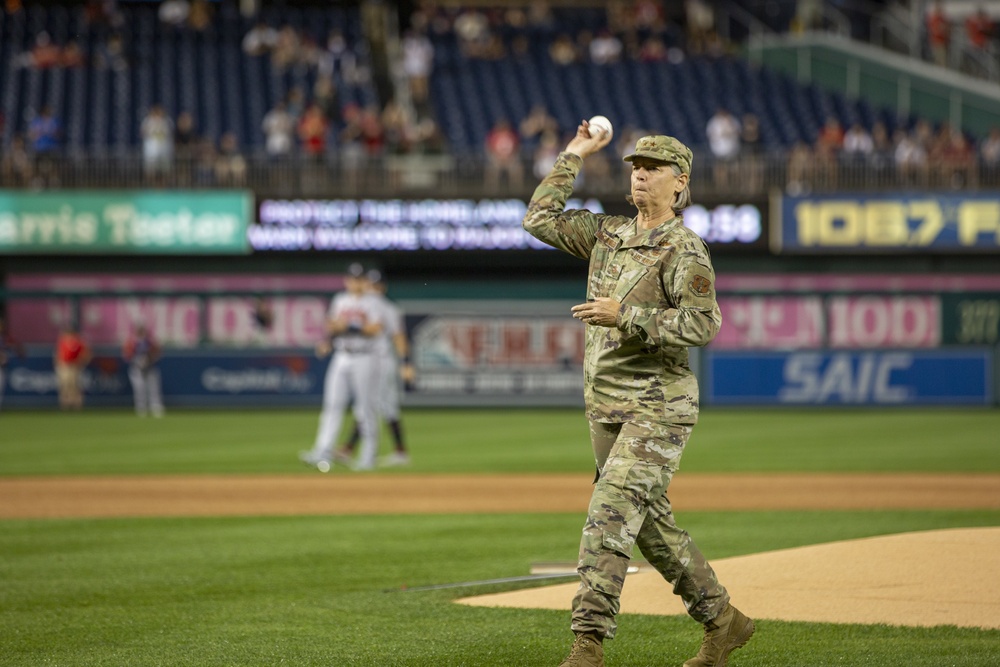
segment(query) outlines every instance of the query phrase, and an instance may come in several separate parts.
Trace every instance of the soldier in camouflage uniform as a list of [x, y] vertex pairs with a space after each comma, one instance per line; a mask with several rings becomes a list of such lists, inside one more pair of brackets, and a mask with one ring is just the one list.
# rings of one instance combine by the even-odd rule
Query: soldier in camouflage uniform
[[632, 163], [630, 202], [639, 209], [635, 218], [597, 214], [584, 210], [563, 210], [584, 158], [602, 149], [611, 140], [607, 133], [591, 135], [585, 120], [532, 197], [522, 226], [530, 233], [547, 244], [590, 262], [587, 302], [573, 307], [573, 316], [586, 324], [585, 403], [598, 475], [582, 537], [578, 570], [582, 582], [573, 601], [572, 630], [577, 634], [573, 649], [561, 667], [603, 667], [603, 640], [614, 636], [621, 592], [634, 544], [674, 588], [693, 618], [706, 626], [702, 649], [684, 667], [724, 667], [730, 652], [746, 643], [755, 628], [752, 621], [729, 604], [729, 595], [686, 531], [675, 524], [667, 489], [698, 416], [698, 386], [688, 362], [688, 347], [708, 344], [720, 329], [721, 315], [714, 292], [714, 272], [706, 244], [684, 225], [679, 212], [690, 203], [691, 151], [678, 140], [665, 136], [643, 136], [626, 160]]

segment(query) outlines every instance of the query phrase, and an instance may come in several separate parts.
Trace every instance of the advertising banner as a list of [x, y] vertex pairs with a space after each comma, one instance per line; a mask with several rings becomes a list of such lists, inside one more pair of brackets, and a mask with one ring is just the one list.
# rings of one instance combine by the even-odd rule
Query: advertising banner
[[[323, 324], [331, 295], [343, 289], [343, 276], [336, 274], [301, 275], [291, 274], [256, 275], [252, 274], [68, 274], [12, 274], [6, 283], [10, 290], [42, 293], [68, 290], [75, 293], [162, 292], [165, 296], [97, 296], [80, 298], [80, 332], [91, 345], [120, 345], [136, 322], [145, 322], [163, 346], [191, 349], [205, 342], [237, 346], [310, 347], [322, 336]], [[48, 343], [55, 340], [60, 327], [72, 317], [69, 298], [11, 298], [7, 308], [10, 333], [24, 343]], [[203, 298], [194, 295], [214, 291], [254, 292], [265, 296], [274, 316], [271, 325], [264, 330], [253, 320], [254, 297], [208, 296]], [[316, 292], [320, 295], [295, 295], [295, 292]]]
[[[425, 404], [488, 404], [571, 405], [582, 404], [583, 383], [584, 327], [570, 316], [539, 316], [464, 313], [408, 315], [406, 324], [412, 333], [413, 357], [417, 372], [413, 399]], [[547, 311], [569, 313], [569, 307], [564, 305]]]
[[821, 297], [762, 297], [720, 296], [718, 300], [723, 319], [723, 326], [711, 344], [712, 349], [787, 349], [816, 348], [822, 346], [826, 338], [825, 306]]
[[938, 297], [908, 296], [836, 296], [824, 298], [813, 296], [752, 297], [720, 296], [719, 302], [723, 317], [723, 327], [710, 346], [714, 349], [814, 349], [822, 347], [847, 348], [929, 348], [938, 346], [941, 339], [940, 301]]
[[[319, 359], [307, 351], [299, 350], [265, 352], [220, 350], [201, 353], [168, 351], [158, 364], [161, 374], [165, 406], [212, 407], [235, 407], [253, 405], [318, 405], [322, 394], [323, 380], [329, 358]], [[6, 369], [4, 407], [57, 407], [56, 379], [50, 354], [34, 352], [23, 359], [14, 359]], [[127, 375], [127, 365], [114, 350], [99, 349], [83, 374], [85, 406], [132, 406], [132, 390]]]
[[944, 317], [943, 339], [945, 344], [972, 345], [995, 345], [1000, 343], [1000, 292], [984, 293], [947, 294], [942, 297]]
[[[547, 302], [535, 303], [415, 303], [414, 311], [405, 317], [412, 341], [411, 356], [416, 367], [416, 381], [404, 392], [404, 404], [436, 406], [483, 405], [582, 405], [584, 326], [569, 316], [569, 304]], [[166, 349], [160, 365], [166, 407], [173, 405], [210, 406], [272, 405], [319, 405], [328, 358], [316, 359], [312, 347], [324, 336], [318, 322], [315, 335], [300, 347], [288, 349], [234, 348], [215, 347], [198, 350]], [[12, 361], [8, 369], [6, 406], [56, 406], [56, 394], [50, 347], [34, 346], [27, 359]], [[87, 405], [131, 405], [131, 394], [125, 366], [117, 347], [99, 347], [85, 375]]]
[[705, 355], [705, 381], [702, 392], [703, 401], [713, 405], [851, 405], [855, 406], [950, 405], [991, 405], [994, 401], [994, 359], [992, 349], [971, 350], [844, 352], [710, 352]]
[[780, 196], [780, 205], [774, 207], [780, 214], [780, 223], [773, 227], [772, 248], [778, 253], [826, 253], [833, 252], [856, 253], [962, 253], [973, 252], [1000, 253], [1000, 193], [889, 193], [876, 195], [835, 194], [804, 196]]
[[96, 191], [50, 191], [42, 193], [15, 191], [0, 191], [0, 254], [243, 254], [249, 251], [246, 235], [247, 226], [252, 217], [252, 195], [248, 192], [222, 191]]

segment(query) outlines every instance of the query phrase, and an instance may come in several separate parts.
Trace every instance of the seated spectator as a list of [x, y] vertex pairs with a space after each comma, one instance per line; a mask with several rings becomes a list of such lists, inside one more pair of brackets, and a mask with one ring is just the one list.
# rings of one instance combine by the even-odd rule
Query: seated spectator
[[980, 147], [980, 157], [984, 166], [995, 169], [1000, 166], [1000, 127], [995, 126], [991, 128], [988, 136], [982, 143]]
[[194, 167], [194, 183], [201, 186], [214, 186], [216, 151], [213, 140], [206, 138], [202, 138], [198, 143], [196, 150], [196, 157]]
[[966, 34], [973, 51], [965, 57], [965, 70], [974, 75], [985, 77], [990, 74], [989, 67], [982, 61], [983, 57], [989, 58], [991, 43], [997, 34], [996, 25], [981, 5], [977, 11], [966, 18], [965, 24]]
[[189, 157], [194, 153], [194, 148], [198, 141], [193, 114], [189, 111], [184, 110], [178, 116], [175, 129], [174, 141], [177, 155], [181, 157]]
[[60, 61], [60, 66], [67, 68], [75, 68], [84, 66], [86, 62], [85, 54], [76, 40], [70, 40], [62, 50]]
[[62, 134], [61, 123], [54, 115], [51, 108], [46, 105], [41, 110], [29, 123], [28, 134], [32, 152], [39, 156], [57, 151], [60, 146]]
[[717, 36], [715, 32], [715, 16], [713, 6], [704, 0], [685, 0], [685, 6], [687, 33], [687, 49], [689, 53], [707, 53], [712, 49], [711, 45]]
[[487, 135], [485, 145], [487, 161], [485, 179], [488, 185], [493, 188], [498, 188], [504, 176], [509, 187], [522, 184], [523, 171], [520, 158], [520, 142], [518, 134], [507, 119], [502, 118], [496, 122]]
[[879, 121], [872, 126], [872, 151], [869, 157], [869, 162], [877, 171], [884, 171], [893, 164], [893, 159], [894, 147], [887, 130], [886, 126], [883, 122]]
[[714, 178], [716, 187], [727, 187], [730, 181], [733, 164], [740, 152], [741, 136], [741, 128], [739, 123], [736, 119], [727, 109], [720, 107], [708, 122], [705, 131], [714, 160]]
[[291, 155], [293, 147], [296, 121], [288, 111], [285, 102], [279, 101], [277, 105], [266, 113], [262, 122], [262, 130], [265, 135], [265, 150], [269, 158], [285, 158]]
[[413, 133], [409, 149], [411, 153], [430, 155], [440, 155], [445, 153], [446, 143], [442, 132], [432, 117], [426, 116], [417, 119], [413, 127]]
[[278, 38], [278, 32], [262, 20], [258, 22], [247, 32], [242, 41], [241, 46], [243, 50], [247, 55], [255, 57], [269, 54], [276, 45]]
[[159, 4], [158, 13], [158, 17], [161, 22], [175, 28], [179, 28], [185, 25], [191, 12], [191, 6], [188, 0], [165, 0]]
[[558, 133], [558, 123], [554, 117], [550, 115], [545, 105], [541, 103], [533, 105], [527, 116], [522, 119], [518, 128], [521, 138], [525, 143], [534, 144], [541, 136], [547, 132], [554, 132]]
[[433, 69], [434, 57], [434, 46], [426, 34], [411, 29], [406, 32], [402, 41], [402, 69], [407, 81], [411, 96], [415, 104], [420, 105], [428, 99], [428, 82]]
[[129, 64], [126, 56], [124, 43], [122, 37], [117, 31], [108, 36], [106, 40], [98, 42], [94, 59], [95, 66], [99, 69], [105, 69], [109, 68], [115, 71], [122, 71], [128, 68]]
[[550, 172], [556, 161], [562, 149], [559, 133], [551, 129], [546, 129], [541, 135], [536, 148], [532, 157], [532, 173], [536, 178], [541, 179], [547, 176]]
[[376, 158], [381, 156], [384, 151], [386, 138], [380, 110], [377, 105], [371, 104], [362, 109], [359, 118], [360, 141], [365, 154], [368, 158]]
[[175, 174], [179, 183], [183, 185], [190, 185], [193, 174], [193, 168], [199, 142], [199, 138], [196, 132], [194, 117], [190, 111], [182, 111], [177, 118], [174, 134], [174, 143], [176, 159], [175, 164]]
[[468, 8], [462, 10], [453, 23], [454, 32], [458, 38], [461, 51], [467, 57], [477, 57], [480, 50], [489, 40], [490, 28], [487, 16], [476, 9]]
[[27, 187], [34, 184], [34, 164], [31, 156], [28, 151], [23, 135], [18, 135], [13, 138], [9, 147], [0, 153], [0, 183], [7, 187]]
[[980, 6], [975, 13], [968, 16], [965, 22], [966, 31], [969, 42], [975, 48], [982, 50], [987, 50], [990, 42], [996, 34], [996, 26], [989, 14], [987, 14], [984, 8]]
[[39, 69], [47, 69], [61, 65], [62, 52], [61, 48], [52, 41], [50, 35], [45, 31], [41, 31], [37, 35], [33, 46], [24, 61], [24, 65]]
[[974, 185], [976, 180], [975, 161], [974, 153], [963, 133], [946, 125], [942, 126], [940, 143], [935, 148], [933, 160], [937, 167], [940, 183], [945, 187], [955, 190]]
[[806, 194], [811, 191], [815, 167], [813, 150], [804, 142], [798, 141], [788, 153], [787, 166], [787, 176], [786, 191], [791, 197]]
[[387, 102], [381, 113], [381, 122], [383, 127], [386, 147], [390, 154], [400, 154], [409, 152], [409, 146], [414, 133], [413, 123], [405, 106], [394, 97]]
[[568, 34], [560, 33], [552, 42], [549, 47], [549, 54], [553, 62], [558, 65], [564, 66], [572, 64], [578, 61], [578, 56], [575, 44]]
[[271, 62], [274, 69], [279, 72], [283, 72], [289, 67], [298, 62], [300, 57], [300, 47], [301, 41], [299, 36], [295, 29], [289, 25], [285, 25], [279, 31], [275, 46], [271, 52]]
[[835, 117], [829, 116], [819, 132], [814, 145], [814, 154], [816, 162], [815, 172], [817, 185], [821, 184], [827, 187], [836, 187], [839, 179], [838, 163], [843, 146], [844, 132], [840, 123]]
[[928, 44], [934, 64], [944, 67], [948, 66], [951, 31], [951, 24], [943, 8], [941, 0], [935, 0], [933, 7], [926, 15], [925, 26]]
[[321, 160], [326, 151], [327, 136], [329, 128], [328, 120], [320, 107], [312, 102], [306, 109], [298, 123], [298, 133], [303, 153], [307, 158], [317, 161]]
[[220, 139], [218, 153], [215, 158], [214, 167], [215, 181], [217, 185], [225, 187], [240, 187], [246, 184], [246, 160], [240, 151], [236, 135], [232, 132], [226, 132]]
[[637, 57], [639, 61], [647, 63], [664, 62], [670, 60], [670, 52], [661, 38], [652, 34], [644, 40]]
[[738, 181], [743, 191], [750, 192], [758, 192], [763, 185], [763, 157], [764, 149], [760, 132], [760, 125], [758, 117], [752, 113], [746, 113], [741, 120], [740, 153], [740, 171]]
[[316, 68], [325, 56], [325, 49], [321, 48], [318, 42], [307, 32], [300, 35], [300, 46], [297, 60], [295, 64], [302, 66], [309, 70]]
[[154, 105], [143, 119], [140, 128], [140, 135], [142, 139], [143, 161], [147, 175], [154, 177], [164, 176], [172, 169], [174, 156], [174, 130], [173, 123], [161, 105]]
[[346, 79], [350, 79], [349, 73], [356, 69], [356, 55], [349, 45], [343, 33], [338, 29], [334, 29], [328, 34], [324, 50], [320, 55], [317, 71], [319, 75], [332, 77], [339, 73]]
[[352, 103], [345, 106], [342, 111], [344, 126], [338, 137], [339, 148], [337, 152], [339, 161], [347, 170], [349, 176], [354, 175], [356, 169], [364, 163], [365, 157], [365, 151], [362, 141], [362, 109], [356, 104]]
[[641, 31], [643, 30], [656, 32], [661, 28], [665, 22], [665, 12], [663, 3], [655, 0], [636, 0], [632, 6], [634, 26]]
[[601, 30], [589, 45], [590, 60], [594, 63], [599, 65], [610, 64], [617, 62], [621, 59], [623, 48], [621, 40], [605, 28]]
[[321, 109], [326, 117], [331, 120], [336, 116], [336, 111], [340, 106], [338, 101], [339, 93], [335, 82], [333, 76], [317, 76], [313, 88], [313, 100]]
[[794, 33], [800, 33], [820, 29], [822, 25], [822, 4], [821, 0], [796, 0], [795, 14], [790, 25], [790, 31]]
[[207, 0], [192, 0], [191, 8], [187, 23], [190, 28], [198, 32], [202, 32], [211, 25], [213, 11]]
[[922, 142], [918, 140], [917, 135], [909, 133], [902, 129], [898, 129], [894, 135], [894, 141], [895, 145], [894, 158], [898, 177], [903, 185], [913, 185], [926, 186], [928, 173], [928, 154]]
[[869, 158], [874, 150], [874, 142], [871, 135], [868, 132], [861, 124], [856, 122], [848, 130], [844, 135], [842, 151], [842, 155], [845, 160], [852, 163], [858, 163], [867, 162]]

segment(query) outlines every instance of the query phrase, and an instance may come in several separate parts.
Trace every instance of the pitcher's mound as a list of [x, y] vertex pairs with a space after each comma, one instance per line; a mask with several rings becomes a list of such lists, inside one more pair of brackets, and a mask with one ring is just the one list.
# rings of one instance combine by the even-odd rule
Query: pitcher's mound
[[[712, 563], [736, 606], [753, 618], [795, 621], [926, 626], [947, 625], [1000, 630], [1000, 528], [940, 530], [893, 535], [809, 546], [717, 560]], [[628, 576], [621, 600], [621, 613], [664, 615], [685, 614], [684, 607], [657, 572], [640, 572]], [[568, 609], [578, 584], [574, 583], [462, 599], [457, 602], [474, 606]]]

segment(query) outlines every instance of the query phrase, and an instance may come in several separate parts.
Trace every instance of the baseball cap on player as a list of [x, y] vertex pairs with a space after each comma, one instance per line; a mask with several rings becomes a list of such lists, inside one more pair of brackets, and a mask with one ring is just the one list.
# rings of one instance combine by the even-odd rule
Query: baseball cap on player
[[365, 276], [370, 282], [374, 284], [382, 282], [382, 275], [380, 271], [376, 269], [371, 269], [366, 272]]
[[350, 264], [347, 271], [348, 275], [354, 278], [359, 278], [364, 276], [365, 272], [364, 267], [359, 263], [355, 262], [355, 263]]
[[637, 156], [669, 163], [677, 164], [681, 171], [690, 176], [693, 157], [692, 152], [688, 147], [675, 138], [662, 135], [653, 135], [640, 138], [636, 144], [634, 153], [624, 157], [623, 160], [631, 162]]

